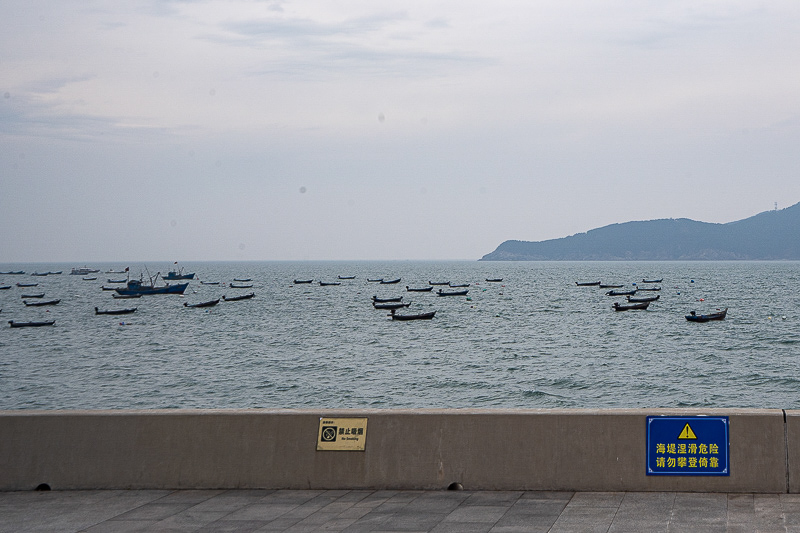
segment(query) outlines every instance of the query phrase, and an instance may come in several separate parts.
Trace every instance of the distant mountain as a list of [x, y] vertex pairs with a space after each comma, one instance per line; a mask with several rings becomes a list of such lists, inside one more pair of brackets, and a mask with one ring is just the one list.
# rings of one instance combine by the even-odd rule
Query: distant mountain
[[594, 260], [800, 260], [800, 203], [781, 210], [767, 211], [745, 219], [724, 224], [699, 222], [688, 219], [665, 219], [614, 224], [567, 237], [537, 242], [509, 240], [503, 243], [494, 251], [482, 257], [481, 261]]

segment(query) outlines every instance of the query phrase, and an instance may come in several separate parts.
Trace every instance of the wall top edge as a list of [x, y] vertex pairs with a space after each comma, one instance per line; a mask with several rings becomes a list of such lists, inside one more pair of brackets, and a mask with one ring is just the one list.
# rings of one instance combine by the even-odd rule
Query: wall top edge
[[[0, 410], [0, 417], [86, 416], [215, 416], [264, 416], [318, 416], [322, 417], [375, 416], [438, 416], [489, 415], [522, 416], [538, 415], [579, 416], [618, 416], [622, 415], [637, 416], [695, 416], [699, 415], [718, 416], [767, 416], [783, 416], [784, 410], [763, 408], [652, 408], [616, 409], [484, 409], [465, 408], [461, 409], [430, 409], [333, 409], [329, 408], [313, 409], [257, 409], [202, 409], [76, 410], [35, 410], [31, 409], [9, 410]], [[800, 416], [800, 410], [785, 410], [786, 416]]]

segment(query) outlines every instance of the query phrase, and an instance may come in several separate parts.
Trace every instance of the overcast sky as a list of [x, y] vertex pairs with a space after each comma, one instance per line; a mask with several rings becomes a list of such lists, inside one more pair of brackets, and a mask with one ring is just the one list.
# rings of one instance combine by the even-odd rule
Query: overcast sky
[[562, 237], [617, 222], [683, 217], [709, 222], [729, 222], [800, 202], [800, 2], [719, 0], [455, 1], [97, 1], [0, 0], [0, 262], [45, 261], [383, 259], [477, 259], [508, 239], [535, 241]]

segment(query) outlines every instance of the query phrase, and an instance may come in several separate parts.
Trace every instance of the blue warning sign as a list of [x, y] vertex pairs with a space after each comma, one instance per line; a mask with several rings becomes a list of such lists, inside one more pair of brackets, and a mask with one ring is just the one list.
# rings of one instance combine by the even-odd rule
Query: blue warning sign
[[729, 417], [691, 416], [678, 417], [666, 416], [647, 416], [647, 475], [679, 475], [726, 476], [730, 475], [729, 462]]

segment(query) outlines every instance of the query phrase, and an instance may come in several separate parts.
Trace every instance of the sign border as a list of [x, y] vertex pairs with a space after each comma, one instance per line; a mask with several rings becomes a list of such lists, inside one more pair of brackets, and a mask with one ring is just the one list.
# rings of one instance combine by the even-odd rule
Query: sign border
[[[730, 422], [728, 416], [703, 415], [673, 416], [675, 415], [648, 415], [646, 418], [646, 461], [645, 468], [647, 476], [711, 476], [715, 477], [722, 476], [730, 476]], [[724, 470], [717, 472], [700, 472], [682, 471], [670, 472], [655, 471], [650, 468], [651, 450], [651, 423], [655, 420], [668, 420], [666, 419], [690, 423], [697, 420], [718, 420], [723, 423], [725, 442], [725, 454], [726, 462]]]

